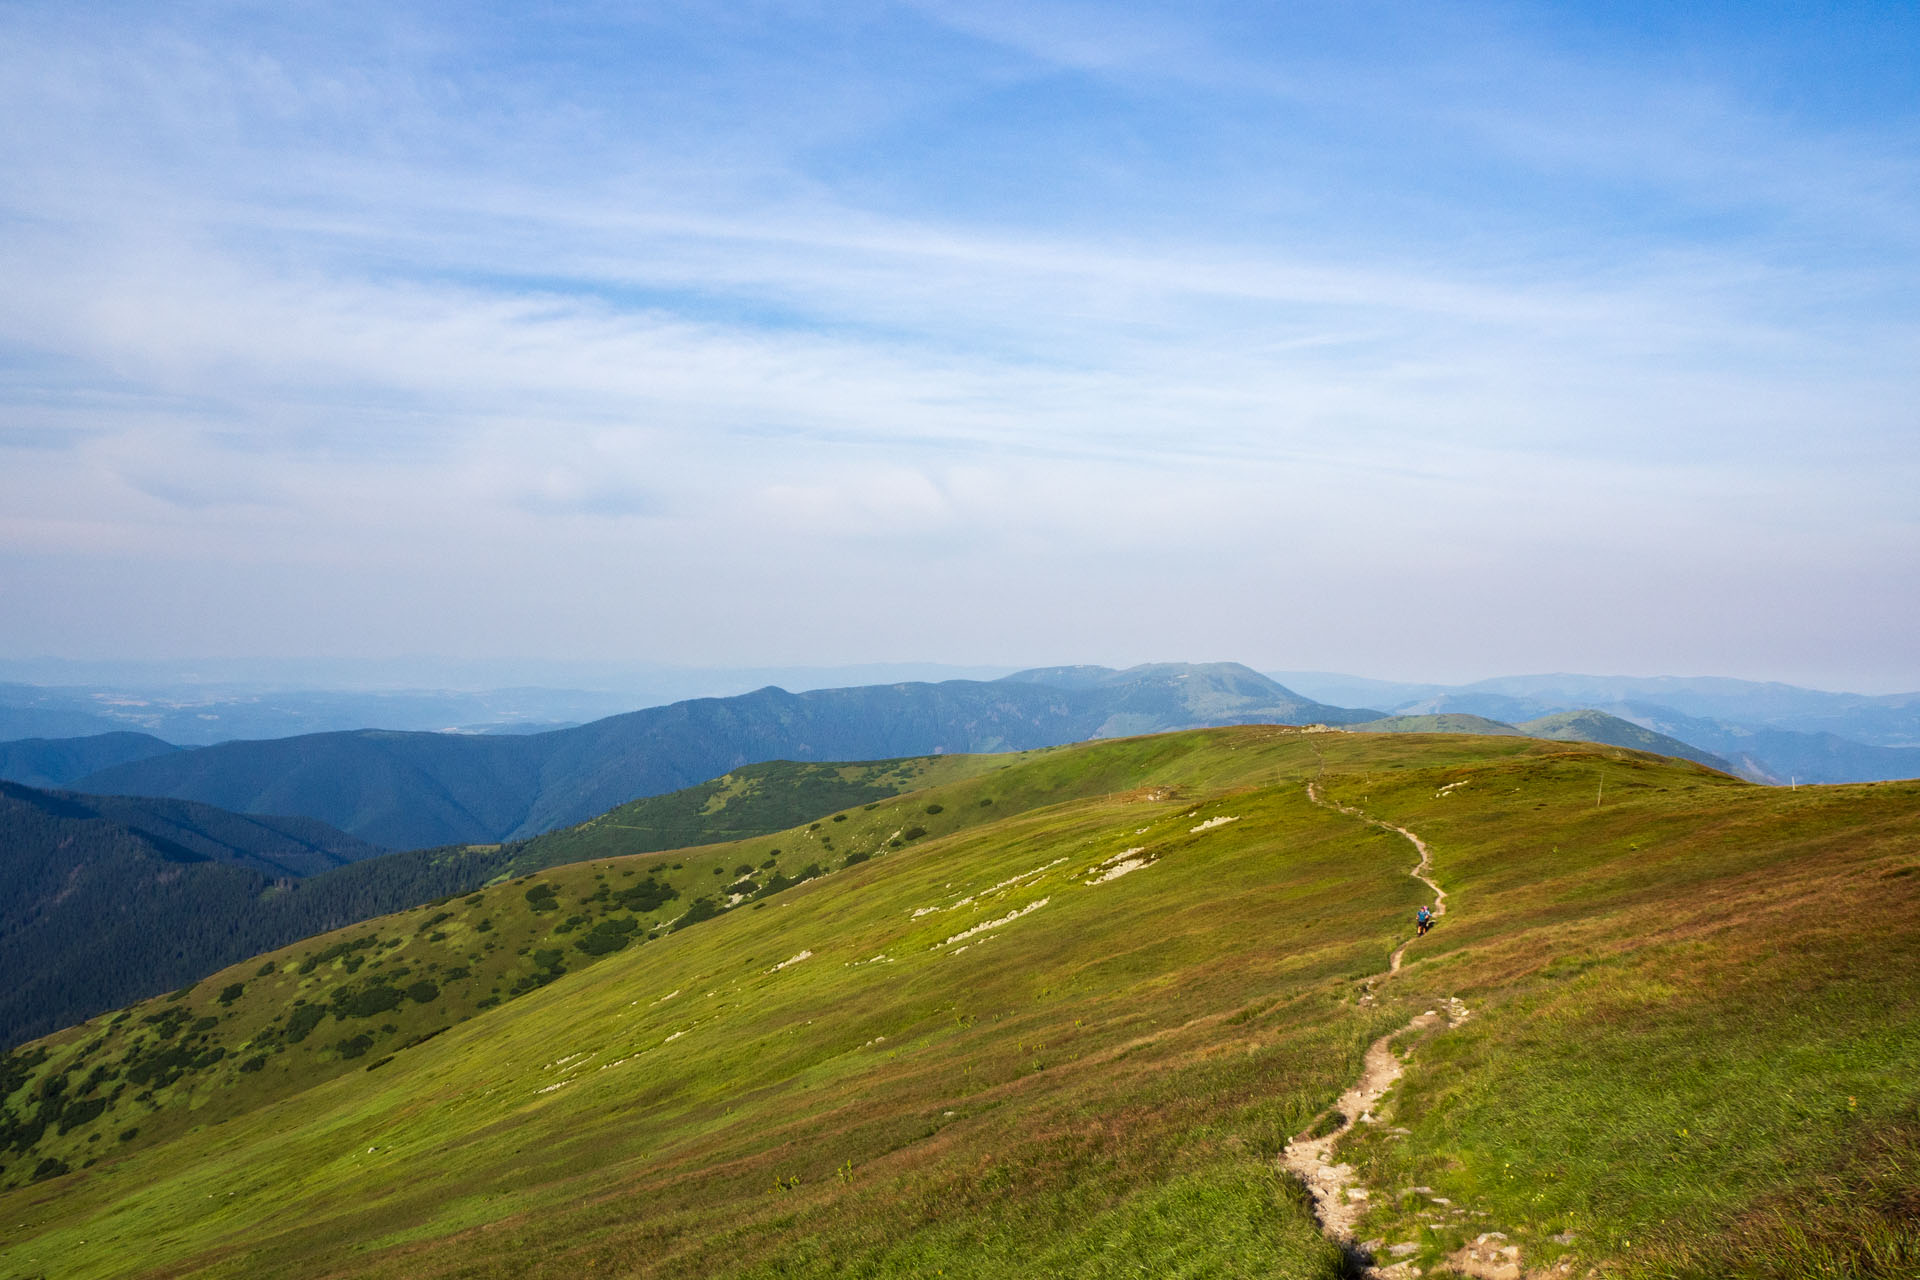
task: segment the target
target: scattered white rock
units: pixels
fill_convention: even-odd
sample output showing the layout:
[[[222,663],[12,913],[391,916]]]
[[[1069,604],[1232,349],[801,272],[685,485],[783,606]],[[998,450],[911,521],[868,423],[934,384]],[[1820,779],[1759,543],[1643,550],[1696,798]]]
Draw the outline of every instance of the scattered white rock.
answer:
[[[813,953],[809,948],[773,966],[767,972],[777,972],[787,967],[813,957]]]
[[[1090,886],[1109,882],[1149,864],[1150,859],[1136,856],[1145,852],[1143,847],[1131,848],[1088,870],[1092,878],[1084,882]]]
[[[982,922],[968,929],[947,938],[941,945],[949,945],[975,936],[989,930],[1001,927],[1045,906],[1050,901],[1050,897],[1037,900],[1013,911],[1002,917]]]
[[[1239,820],[1237,816],[1220,815],[1202,822],[1190,829],[1190,833],[1199,833]]]

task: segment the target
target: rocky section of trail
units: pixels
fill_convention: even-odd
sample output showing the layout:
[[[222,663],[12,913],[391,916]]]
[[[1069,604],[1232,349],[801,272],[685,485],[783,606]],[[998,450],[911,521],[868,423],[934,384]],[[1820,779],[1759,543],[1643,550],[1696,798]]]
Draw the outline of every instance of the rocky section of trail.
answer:
[[[1458,1025],[1472,1015],[1462,1001],[1450,997],[1444,1006],[1426,1010],[1403,1027],[1377,1039],[1367,1050],[1360,1079],[1334,1103],[1338,1126],[1321,1136],[1299,1135],[1281,1155],[1281,1166],[1301,1179],[1309,1191],[1324,1233],[1360,1264],[1360,1274],[1372,1280],[1410,1280],[1419,1275],[1448,1274],[1490,1280],[1558,1280],[1570,1272],[1570,1261],[1550,1272],[1530,1273],[1522,1264],[1519,1247],[1508,1243],[1504,1234],[1488,1230],[1447,1258],[1440,1272],[1417,1270],[1412,1256],[1420,1250],[1418,1242],[1358,1241],[1356,1227],[1379,1193],[1360,1184],[1353,1166],[1334,1161],[1333,1149],[1356,1125],[1380,1123],[1374,1111],[1405,1068],[1391,1046],[1394,1039],[1408,1031],[1439,1031]],[[1311,802],[1404,837],[1420,855],[1411,875],[1429,888],[1434,896],[1433,916],[1446,914],[1446,894],[1432,877],[1432,851],[1415,833],[1324,797],[1316,781],[1307,783]],[[1425,1188],[1408,1188],[1406,1194],[1423,1193],[1440,1214],[1429,1225],[1458,1227],[1479,1214],[1434,1196]],[[1370,1005],[1376,1001],[1376,983],[1399,973],[1410,939],[1392,951],[1386,975],[1367,982],[1360,1003]],[[1393,1137],[1405,1136],[1406,1130],[1387,1130]]]
[[[1371,1202],[1371,1192],[1358,1184],[1353,1166],[1333,1162],[1332,1150],[1341,1138],[1357,1125],[1378,1123],[1373,1109],[1403,1072],[1402,1060],[1393,1052],[1391,1041],[1406,1030],[1448,1027],[1469,1016],[1465,1006],[1454,1000],[1443,1010],[1427,1010],[1403,1028],[1378,1039],[1367,1049],[1361,1078],[1335,1101],[1335,1113],[1342,1119],[1338,1127],[1321,1137],[1297,1137],[1283,1152],[1282,1165],[1302,1179],[1310,1191],[1325,1234],[1350,1250],[1356,1247],[1354,1227]],[[1411,1274],[1403,1272],[1378,1272],[1383,1275]]]

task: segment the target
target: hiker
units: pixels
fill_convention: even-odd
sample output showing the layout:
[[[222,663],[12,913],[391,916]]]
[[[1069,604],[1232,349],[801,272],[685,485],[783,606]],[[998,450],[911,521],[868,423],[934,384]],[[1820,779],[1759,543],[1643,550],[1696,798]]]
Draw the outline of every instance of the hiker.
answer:
[[[1433,927],[1435,916],[1425,904],[1418,909],[1416,921],[1418,936],[1422,936]]]

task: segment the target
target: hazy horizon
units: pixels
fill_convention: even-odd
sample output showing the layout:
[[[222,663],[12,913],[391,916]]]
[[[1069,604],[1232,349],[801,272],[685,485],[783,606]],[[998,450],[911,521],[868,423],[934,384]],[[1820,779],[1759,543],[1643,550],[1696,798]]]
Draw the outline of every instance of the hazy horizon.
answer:
[[[0,218],[0,654],[88,661],[428,662],[713,670],[1210,661],[1447,685],[1516,672],[1695,673],[1870,693],[1920,689],[1920,12],[1902,5],[1801,13],[1744,6],[894,4],[436,9],[419,5],[262,6],[211,2],[169,6],[17,4],[0,13]]]
[[[1022,671],[1059,666],[1116,664],[1049,662],[998,665],[927,662],[864,662],[821,664],[701,665],[511,657],[452,659],[423,655],[342,659],[290,658],[86,660],[43,655],[29,658],[0,658],[0,682],[42,687],[113,687],[190,690],[196,687],[285,692],[492,692],[532,690],[601,692],[614,697],[628,692],[667,699],[731,695],[774,684],[794,692],[856,685],[995,679]],[[1717,681],[1783,685],[1821,692],[1880,697],[1920,692],[1905,688],[1831,688],[1707,672],[1641,672],[1503,671],[1456,679],[1265,665],[1217,657],[1196,663],[1236,663],[1282,683],[1324,681],[1383,689],[1460,688],[1504,680],[1549,679]],[[1115,667],[1186,663],[1183,658],[1157,658]]]

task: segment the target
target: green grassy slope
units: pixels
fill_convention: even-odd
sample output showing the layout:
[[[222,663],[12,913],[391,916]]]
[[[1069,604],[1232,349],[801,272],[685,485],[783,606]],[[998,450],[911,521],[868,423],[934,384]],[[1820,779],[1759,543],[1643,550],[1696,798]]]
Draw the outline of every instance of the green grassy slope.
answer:
[[[1658,733],[1613,715],[1595,709],[1555,713],[1515,724],[1459,712],[1394,716],[1349,726],[1353,732],[1449,733],[1521,735],[1566,742],[1579,742],[1616,746],[1689,760],[1729,773],[1735,770],[1727,760],[1668,735]]]
[[[1602,711],[1588,709],[1556,713],[1519,723],[1516,727],[1528,735],[1542,738],[1618,746],[1691,760],[1725,772],[1733,773],[1733,766],[1724,758],[1665,734],[1659,733]]]
[[[627,805],[584,827],[510,849],[477,849],[465,854],[484,878],[496,868],[537,871],[563,859],[659,847],[663,832],[762,830],[776,814],[811,813],[828,800],[866,801],[771,839],[723,841],[669,860],[586,862],[355,926],[261,955],[118,1016],[97,1020],[92,1038],[65,1037],[74,1053],[37,1064],[38,1047],[1,1061],[34,1064],[59,1085],[28,1090],[12,1106],[0,1106],[0,1186],[97,1157],[104,1135],[138,1148],[192,1125],[243,1112],[394,1052],[674,927],[744,903],[758,905],[798,883],[1052,799],[1110,785],[1099,768],[1062,780],[1031,756],[943,757],[846,765],[755,765],[688,792]],[[896,789],[917,781],[992,775],[1025,775],[947,791],[954,807],[894,800]]]
[[[324,959],[319,943],[289,950],[222,1008],[219,980],[43,1041],[0,1083],[11,1107],[46,1095],[51,1079],[79,1099],[108,1095],[127,1078],[126,1047],[191,1014],[174,1036],[243,1032],[384,985],[500,986],[504,1003],[408,1047],[432,1029],[417,1000],[365,1016],[327,1014],[301,1045],[160,1090],[125,1144],[125,1112],[53,1134],[73,1171],[0,1193],[0,1274],[103,1275],[1334,1275],[1340,1266],[1272,1159],[1336,1095],[1375,1037],[1458,995],[1476,1011],[1465,1025],[1409,1043],[1407,1080],[1386,1105],[1409,1135],[1357,1129],[1346,1150],[1383,1192],[1364,1230],[1437,1259],[1475,1231],[1497,1227],[1548,1261],[1567,1249],[1626,1275],[1809,1274],[1778,1225],[1787,1219],[1869,1223],[1884,1253],[1901,1246],[1899,1163],[1911,1149],[1920,1078],[1920,983],[1911,964],[1920,883],[1920,789],[1891,785],[1793,792],[1752,787],[1676,760],[1517,738],[1292,734],[1260,727],[1065,747],[846,818],[724,847],[583,864],[349,932],[380,942]],[[809,859],[834,826],[838,849],[877,841],[884,854],[588,965],[574,945],[615,917],[655,924],[773,847]],[[1436,934],[1363,1000],[1419,896],[1404,840],[1310,804],[1303,782],[1425,834],[1453,896]],[[651,873],[683,896],[649,913],[604,907]],[[574,970],[542,985],[542,951]],[[347,1059],[340,1041],[364,1033],[374,1043]]]
[[[0,871],[15,893],[0,906],[0,972],[26,975],[0,993],[0,1049],[99,1012],[200,978],[235,961],[317,933],[563,863],[765,834],[824,814],[993,767],[982,757],[959,756],[823,765],[776,762],[750,766],[684,791],[633,802],[578,828],[507,845],[461,846],[387,854],[310,819],[243,816],[184,801],[42,793],[0,782]],[[817,850],[829,863],[851,850],[828,839]]]
[[[840,764],[781,761],[741,767],[710,781],[669,794],[632,801],[578,825],[521,843],[504,869],[514,874],[591,859],[751,838],[912,791],[962,780],[1004,768],[1006,757],[955,754]],[[835,831],[828,829],[820,851],[835,855]],[[847,830],[839,833],[839,855],[851,852]]]

